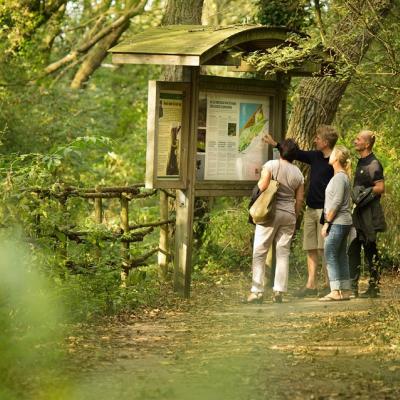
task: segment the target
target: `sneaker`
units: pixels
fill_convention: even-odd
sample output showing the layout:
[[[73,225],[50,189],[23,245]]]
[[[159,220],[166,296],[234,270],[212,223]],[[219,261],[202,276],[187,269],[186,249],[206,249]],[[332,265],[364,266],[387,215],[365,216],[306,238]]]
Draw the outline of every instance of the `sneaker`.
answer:
[[[373,286],[369,286],[367,290],[359,295],[360,298],[376,298],[380,296],[380,291],[378,287]]]
[[[313,297],[318,295],[318,289],[313,289],[305,287],[303,287],[295,292],[294,295],[296,297],[302,298],[307,297]]]
[[[274,293],[272,297],[272,302],[275,303],[282,303],[283,301],[282,293],[278,291],[274,292]]]
[[[248,297],[247,298],[246,303],[251,304],[259,304],[263,302],[263,293],[259,292],[257,293],[250,293]]]

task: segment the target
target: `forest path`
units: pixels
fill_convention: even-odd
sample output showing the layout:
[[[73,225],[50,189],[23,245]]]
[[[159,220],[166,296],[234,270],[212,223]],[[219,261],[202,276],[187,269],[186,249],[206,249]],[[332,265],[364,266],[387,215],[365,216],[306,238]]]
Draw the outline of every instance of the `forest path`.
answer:
[[[383,283],[384,291],[380,299],[358,299],[347,302],[322,303],[315,299],[296,299],[288,297],[283,304],[274,304],[268,301],[261,305],[248,305],[239,303],[247,290],[248,278],[238,274],[204,282],[196,282],[190,302],[178,301],[175,306],[150,310],[143,314],[84,330],[84,336],[70,337],[71,356],[80,369],[75,369],[74,388],[69,395],[71,399],[148,399],[201,400],[320,399],[400,399],[400,343],[398,337],[399,317],[398,299],[400,293],[392,279]]]

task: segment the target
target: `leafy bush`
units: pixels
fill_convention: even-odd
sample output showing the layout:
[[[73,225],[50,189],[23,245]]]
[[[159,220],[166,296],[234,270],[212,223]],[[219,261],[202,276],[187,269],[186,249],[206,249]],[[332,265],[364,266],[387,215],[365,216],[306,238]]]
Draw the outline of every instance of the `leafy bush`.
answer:
[[[119,312],[141,304],[157,289],[157,283],[153,282],[153,288],[146,279],[151,274],[133,272],[134,279],[127,281],[131,286],[127,289],[121,287],[120,273],[123,260],[120,241],[110,242],[100,241],[103,234],[119,227],[119,219],[120,205],[118,199],[107,199],[103,202],[105,213],[105,223],[99,226],[94,221],[94,210],[93,201],[73,197],[63,198],[62,193],[66,186],[94,185],[93,179],[100,172],[115,167],[102,162],[104,155],[108,156],[110,147],[113,143],[108,138],[89,136],[76,138],[65,146],[56,146],[52,152],[45,154],[38,153],[5,155],[0,158],[0,173],[3,179],[2,200],[0,204],[0,213],[4,226],[22,226],[27,241],[31,243],[31,255],[40,267],[41,271],[54,283],[61,302],[65,305],[69,315],[74,319],[80,319]],[[130,223],[139,223],[156,220],[158,216],[158,199],[154,198],[134,201],[130,208]],[[132,244],[131,249],[134,256],[142,249],[156,246],[157,232],[145,238],[144,243]],[[78,243],[68,239],[65,234],[65,230],[82,230],[88,232],[84,242]],[[46,189],[48,193],[44,195],[29,190],[37,187]]]
[[[211,270],[226,269],[234,269],[249,266],[251,261],[252,247],[253,225],[248,223],[248,212],[247,208],[248,200],[239,201],[232,199],[221,198],[216,201],[216,203],[209,216],[209,221],[203,235],[202,241],[202,245],[198,252],[196,263],[198,269],[205,268]]]

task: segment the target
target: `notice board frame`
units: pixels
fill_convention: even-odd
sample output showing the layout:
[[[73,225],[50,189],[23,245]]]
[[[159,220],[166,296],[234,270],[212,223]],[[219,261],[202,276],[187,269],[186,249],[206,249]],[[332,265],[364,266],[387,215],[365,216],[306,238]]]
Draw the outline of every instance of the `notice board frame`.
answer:
[[[286,90],[282,90],[282,82],[243,78],[231,78],[215,76],[203,75],[200,79],[199,93],[206,91],[215,93],[251,96],[265,96],[269,101],[269,130],[279,141],[283,137],[285,126],[284,118],[285,108]],[[233,180],[196,180],[195,185],[195,196],[248,196],[257,181]],[[273,152],[271,147],[268,148],[268,160],[273,158]]]
[[[191,99],[190,92],[190,83],[181,82],[159,81],[150,80],[148,84],[148,107],[147,130],[146,170],[145,184],[146,188],[175,189],[184,189],[187,185],[187,158],[188,156],[187,151],[189,140],[189,129],[190,103]],[[176,155],[178,160],[179,170],[178,174],[172,175],[159,176],[158,172],[160,160],[159,156],[160,142],[160,116],[160,102],[162,93],[182,93],[182,109],[180,135],[179,151]]]

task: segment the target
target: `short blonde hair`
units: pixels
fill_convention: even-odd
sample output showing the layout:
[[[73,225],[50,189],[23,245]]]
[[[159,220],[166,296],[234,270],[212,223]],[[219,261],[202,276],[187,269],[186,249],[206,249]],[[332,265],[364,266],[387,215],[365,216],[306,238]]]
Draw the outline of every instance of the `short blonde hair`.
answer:
[[[319,125],[316,130],[317,135],[318,135],[324,140],[328,143],[329,148],[333,149],[338,139],[338,134],[336,130],[333,126],[329,125]]]

